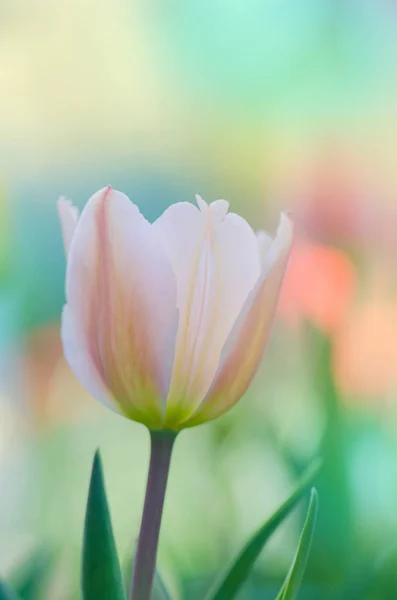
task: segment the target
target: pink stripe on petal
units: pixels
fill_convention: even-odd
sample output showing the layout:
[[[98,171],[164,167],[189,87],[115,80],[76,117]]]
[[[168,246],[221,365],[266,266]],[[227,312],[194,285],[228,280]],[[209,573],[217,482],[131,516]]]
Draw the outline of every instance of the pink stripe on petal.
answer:
[[[104,387],[109,393],[118,410],[130,418],[144,422],[151,427],[161,427],[171,372],[177,321],[175,277],[161,241],[153,228],[124,194],[107,188],[92,196],[82,214],[73,239],[67,268],[67,295],[68,309],[76,329],[81,332],[79,337],[92,364],[92,370],[99,374]]]

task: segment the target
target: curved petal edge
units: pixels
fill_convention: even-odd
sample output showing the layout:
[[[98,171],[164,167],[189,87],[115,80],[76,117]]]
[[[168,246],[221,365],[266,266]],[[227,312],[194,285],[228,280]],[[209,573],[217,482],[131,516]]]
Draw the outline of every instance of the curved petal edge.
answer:
[[[227,411],[244,395],[256,372],[264,352],[268,338],[289,256],[293,238],[293,225],[289,217],[283,212],[276,236],[262,258],[262,268],[259,280],[249,296],[223,349],[220,363],[214,380],[205,399],[191,418],[184,423],[184,427],[193,426],[215,418]]]

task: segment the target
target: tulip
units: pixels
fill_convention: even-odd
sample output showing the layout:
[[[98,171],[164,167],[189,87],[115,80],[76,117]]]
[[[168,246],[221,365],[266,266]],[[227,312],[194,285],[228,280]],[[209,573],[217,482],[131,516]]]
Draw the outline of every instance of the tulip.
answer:
[[[197,196],[197,207],[190,203],[178,203],[171,206],[151,225],[127,196],[108,187],[94,194],[79,217],[76,209],[64,198],[58,202],[67,259],[66,292],[67,300],[62,319],[62,337],[65,356],[78,379],[96,398],[123,415],[146,425],[151,430],[151,454],[147,487],[129,600],[149,600],[151,596],[163,506],[174,440],[179,430],[216,418],[228,410],[243,396],[256,371],[265,348],[292,242],[292,226],[288,216],[282,215],[276,238],[261,232],[256,235],[244,219],[228,211],[228,202],[219,199],[209,205]]]
[[[93,195],[79,217],[76,208],[63,198],[58,202],[67,259],[66,292],[67,301],[62,318],[62,337],[65,356],[71,368],[84,387],[98,400],[128,418],[143,423],[150,429],[176,431],[214,419],[229,410],[245,393],[258,367],[265,348],[292,242],[292,223],[284,213],[274,240],[264,232],[255,233],[244,219],[228,211],[228,202],[219,200],[209,204],[197,196],[198,207],[186,202],[173,204],[151,225],[126,195],[107,187]]]

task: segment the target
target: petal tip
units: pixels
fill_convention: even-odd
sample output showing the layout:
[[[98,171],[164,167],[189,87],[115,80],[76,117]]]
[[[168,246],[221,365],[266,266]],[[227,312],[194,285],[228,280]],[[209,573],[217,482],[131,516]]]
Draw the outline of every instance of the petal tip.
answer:
[[[115,190],[109,185],[107,185],[96,192],[92,197],[92,198],[96,198],[100,201],[104,201],[108,199]]]
[[[203,212],[207,210],[208,209],[208,205],[204,199],[198,194],[196,194],[195,198],[198,206],[201,212]]]
[[[276,237],[280,237],[284,242],[284,246],[290,246],[293,240],[294,230],[294,225],[293,216],[291,211],[282,211],[280,214],[280,219]]]
[[[229,202],[223,199],[218,199],[210,204],[210,206],[212,213],[215,217],[220,223],[224,221],[228,213],[229,209]]]
[[[58,198],[57,203],[58,211],[63,213],[63,215],[66,211],[71,212],[76,218],[78,215],[78,209],[67,197],[62,195]]]
[[[79,216],[79,212],[77,207],[73,205],[73,203],[64,196],[61,196],[57,202],[58,215],[60,220],[63,240],[66,254],[68,254],[70,246],[77,224]]]

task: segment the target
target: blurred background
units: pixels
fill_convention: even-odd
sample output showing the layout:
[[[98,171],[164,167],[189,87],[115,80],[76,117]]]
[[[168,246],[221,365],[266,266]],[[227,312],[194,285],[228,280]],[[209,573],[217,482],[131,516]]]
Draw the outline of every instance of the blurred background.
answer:
[[[256,228],[275,229],[280,208],[292,209],[298,232],[266,358],[252,388],[234,410],[214,423],[183,433],[176,448],[160,543],[160,570],[179,598],[198,599],[246,538],[277,507],[314,456],[322,456],[325,464],[317,482],[320,499],[319,522],[300,600],[391,600],[397,598],[397,45],[397,4],[388,0],[0,0],[0,572],[18,585],[24,600],[73,600],[79,598],[79,556],[89,476],[95,448],[101,447],[111,511],[120,555],[127,561],[138,530],[150,447],[145,429],[108,412],[80,387],[63,359],[59,336],[59,321],[64,298],[65,262],[55,204],[62,193],[82,207],[93,192],[108,184],[129,194],[150,220],[156,218],[172,201],[193,200],[197,192],[209,201],[223,197]],[[269,600],[275,597],[293,555],[306,507],[304,502],[273,538],[239,596],[243,600]]]

